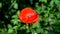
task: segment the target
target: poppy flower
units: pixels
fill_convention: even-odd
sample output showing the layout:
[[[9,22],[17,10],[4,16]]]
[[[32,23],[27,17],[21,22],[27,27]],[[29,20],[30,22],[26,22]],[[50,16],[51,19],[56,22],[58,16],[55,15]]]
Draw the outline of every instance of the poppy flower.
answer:
[[[25,8],[23,9],[22,9],[19,15],[19,19],[23,22],[21,23],[28,23],[29,24],[34,23],[38,21],[38,17],[39,17],[35,10],[34,10],[31,8]]]

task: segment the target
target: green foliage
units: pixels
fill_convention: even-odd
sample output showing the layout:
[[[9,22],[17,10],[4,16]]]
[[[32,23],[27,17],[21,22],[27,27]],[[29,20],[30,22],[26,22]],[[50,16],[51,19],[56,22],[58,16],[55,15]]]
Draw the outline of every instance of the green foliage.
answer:
[[[14,5],[15,10],[16,9],[18,9],[18,4],[16,2]]]
[[[60,0],[9,0],[5,1],[7,0],[4,0],[0,1],[0,34],[60,34]],[[22,23],[20,19],[19,18],[19,14],[22,9],[26,7],[30,7],[34,9],[38,14],[39,15],[39,19],[37,23],[30,24],[26,24]]]
[[[0,3],[0,8],[2,8],[2,3]]]
[[[39,0],[39,2],[43,2],[47,3],[47,0]]]

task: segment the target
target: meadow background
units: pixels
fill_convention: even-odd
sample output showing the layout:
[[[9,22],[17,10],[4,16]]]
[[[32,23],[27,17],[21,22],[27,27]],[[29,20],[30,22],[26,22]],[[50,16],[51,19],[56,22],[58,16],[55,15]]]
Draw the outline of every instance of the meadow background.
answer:
[[[60,34],[60,0],[0,0],[0,34]],[[39,19],[38,23],[34,23],[30,25],[32,26],[25,24],[24,24],[19,20],[18,16],[20,12],[23,8],[27,8],[25,7],[30,7],[34,9],[39,15]]]

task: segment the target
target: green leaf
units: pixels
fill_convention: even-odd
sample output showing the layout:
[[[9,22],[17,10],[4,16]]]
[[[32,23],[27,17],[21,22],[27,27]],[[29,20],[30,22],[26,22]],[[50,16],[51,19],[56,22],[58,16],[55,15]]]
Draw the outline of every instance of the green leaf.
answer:
[[[51,9],[54,5],[54,1],[51,1],[49,6],[51,6]]]
[[[31,31],[28,29],[25,31],[28,33]]]
[[[31,29],[31,31],[32,33],[30,34],[37,34],[34,29]]]
[[[8,29],[8,33],[13,33],[13,29]]]
[[[59,6],[59,12],[60,10],[60,0],[53,0],[57,6],[58,8]]]
[[[12,18],[17,18],[18,19],[20,11],[21,10],[18,10],[15,15],[12,16]]]
[[[39,28],[37,28],[36,31],[38,33],[43,33],[43,29]]]
[[[15,25],[15,24],[19,24],[20,20],[16,19],[12,19],[11,22],[12,23]]]
[[[33,25],[32,23],[32,28],[37,28],[41,27],[39,23],[34,23]]]
[[[20,10],[18,10],[16,14],[17,15],[21,14],[20,13]]]
[[[43,2],[47,3],[47,0],[39,0],[39,2]]]
[[[52,19],[50,23],[50,25],[54,24],[58,21],[56,19]]]
[[[59,12],[57,13],[56,14],[57,18],[60,18],[60,12]]]
[[[23,29],[26,29],[26,26],[24,25],[21,27],[20,26],[21,31]]]
[[[7,15],[4,16],[8,19],[10,17]]]
[[[1,28],[3,29],[0,29],[0,34],[7,34],[6,30],[7,31],[5,28]]]
[[[40,7],[38,5],[39,3],[38,2],[35,4],[36,8]]]
[[[13,15],[12,18],[18,18],[18,16],[17,15]]]
[[[14,1],[8,9],[9,11],[12,7],[16,2],[16,0],[14,0]]]
[[[1,34],[6,34],[8,33],[3,31],[1,32],[0,33]]]
[[[44,11],[45,14],[44,17],[48,17],[48,13],[49,15],[48,11]]]
[[[12,29],[12,27],[9,23],[8,26],[8,28]]]
[[[17,30],[18,28],[18,26],[14,26],[13,29]]]
[[[46,31],[42,34],[48,34],[48,31]]]
[[[36,6],[36,11],[39,15],[41,12],[41,7],[39,6],[37,8]]]
[[[0,8],[2,8],[2,3],[0,3]]]
[[[18,4],[16,2],[14,5],[15,10],[16,9],[18,9]]]
[[[51,18],[54,18],[54,15],[53,14],[49,14],[50,19]]]

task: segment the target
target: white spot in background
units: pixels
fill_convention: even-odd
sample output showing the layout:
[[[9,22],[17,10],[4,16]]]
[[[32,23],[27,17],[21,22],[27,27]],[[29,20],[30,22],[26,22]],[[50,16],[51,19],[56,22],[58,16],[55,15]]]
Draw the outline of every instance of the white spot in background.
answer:
[[[36,32],[33,34],[38,34]]]
[[[28,29],[28,26],[25,27]]]
[[[53,20],[50,18],[47,20],[50,22]]]

